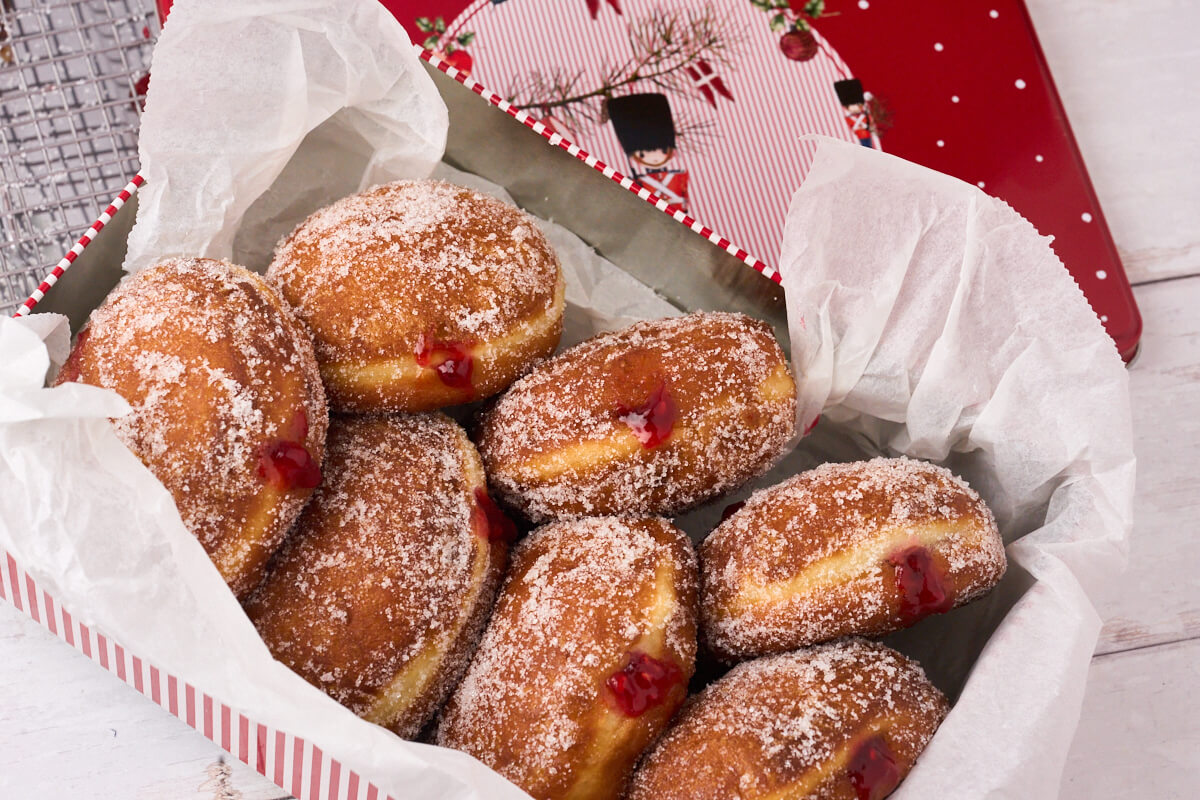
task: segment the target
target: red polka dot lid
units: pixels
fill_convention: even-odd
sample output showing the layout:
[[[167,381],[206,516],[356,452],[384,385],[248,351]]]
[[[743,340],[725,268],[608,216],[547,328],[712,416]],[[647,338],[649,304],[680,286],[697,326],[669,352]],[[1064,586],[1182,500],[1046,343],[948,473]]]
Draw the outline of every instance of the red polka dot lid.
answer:
[[[547,126],[668,201],[667,211],[682,210],[774,268],[788,202],[802,178],[806,152],[801,134],[818,133],[880,149],[962,179],[1003,200],[1054,240],[1053,246],[1127,360],[1135,353],[1142,326],[1132,293],[1022,0],[934,0],[915,11],[910,4],[865,0],[729,0],[716,15],[703,0],[384,0],[417,43],[532,114]]]

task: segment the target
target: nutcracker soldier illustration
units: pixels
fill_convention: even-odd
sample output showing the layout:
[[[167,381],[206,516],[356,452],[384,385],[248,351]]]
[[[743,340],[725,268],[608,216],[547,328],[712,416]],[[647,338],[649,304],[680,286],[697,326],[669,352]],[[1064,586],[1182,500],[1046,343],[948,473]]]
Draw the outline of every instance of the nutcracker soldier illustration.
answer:
[[[660,93],[643,93],[610,98],[607,102],[607,113],[622,148],[629,158],[630,176],[668,203],[667,211],[673,213],[677,210],[688,211],[688,191],[689,173],[677,164],[672,168],[667,166],[676,156],[676,128],[667,96]]]
[[[874,127],[867,104],[868,99],[863,90],[861,82],[857,79],[848,79],[835,82],[834,87],[840,102],[844,108],[846,121],[852,133],[858,140],[861,145],[868,147],[874,147]]]

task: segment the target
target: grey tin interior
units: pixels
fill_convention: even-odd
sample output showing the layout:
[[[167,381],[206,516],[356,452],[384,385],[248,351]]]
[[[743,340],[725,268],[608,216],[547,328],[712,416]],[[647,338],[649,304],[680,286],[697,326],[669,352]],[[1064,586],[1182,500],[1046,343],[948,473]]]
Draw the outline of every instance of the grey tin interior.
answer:
[[[739,260],[545,139],[454,80],[430,66],[429,70],[449,109],[451,124],[445,161],[504,186],[526,210],[568,227],[603,255],[638,278],[682,310],[700,309],[741,311],[771,323],[786,351],[788,338],[782,288]],[[75,330],[120,279],[126,239],[135,219],[136,194],[37,306],[35,311],[67,313]]]

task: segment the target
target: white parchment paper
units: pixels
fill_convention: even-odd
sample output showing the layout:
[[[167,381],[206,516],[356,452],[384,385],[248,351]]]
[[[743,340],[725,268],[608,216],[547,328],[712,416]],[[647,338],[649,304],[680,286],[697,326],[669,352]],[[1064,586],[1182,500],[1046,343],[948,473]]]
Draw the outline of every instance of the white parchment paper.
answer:
[[[1099,620],[1085,592],[1101,592],[1122,567],[1132,516],[1134,465],[1127,374],[1114,346],[1072,279],[1037,230],[1005,204],[968,184],[863,147],[823,141],[789,211],[781,260],[794,362],[800,377],[801,420],[825,413],[821,424],[852,438],[865,450],[941,461],[969,479],[995,512],[1008,546],[1013,581],[1023,569],[1033,580],[992,633],[965,679],[955,708],[896,797],[1056,798],[1063,765],[1075,726]],[[965,639],[969,630],[952,628],[955,614],[937,620]],[[936,643],[953,651],[956,641]]]
[[[344,194],[402,176],[424,176],[441,159],[449,119],[436,89],[413,55],[402,27],[380,3],[361,0],[331,3],[318,0],[184,0],[175,4],[153,54],[150,85],[140,131],[139,154],[145,185],[139,192],[138,223],[131,234],[125,268],[133,272],[171,254],[230,258],[244,215],[278,178],[303,143],[332,145],[341,157],[333,162],[311,157],[294,162],[308,180],[297,194],[276,196],[276,206],[318,208],[333,189]]]
[[[997,510],[1014,567],[988,600],[919,624],[892,643],[918,657],[958,702],[938,735],[896,797],[1053,798],[1075,722],[1098,622],[1088,599],[1118,568],[1131,513],[1133,462],[1126,376],[1112,345],[1042,238],[1006,206],[959,182],[859,147],[824,143],[790,210],[782,260],[803,421],[825,414],[815,432],[762,484],[820,460],[889,451],[937,460],[966,475]],[[407,742],[353,715],[274,661],[196,541],[185,531],[168,493],[117,439],[106,419],[126,412],[125,402],[110,392],[79,385],[42,389],[51,361],[65,353],[65,328],[50,317],[0,322],[0,541],[61,604],[135,653],[257,720],[303,737],[397,797],[494,798],[524,796],[470,757]],[[445,138],[446,112],[398,25],[372,0],[336,4],[289,1],[239,4],[189,0],[177,3],[157,50],[140,152],[146,178],[126,266],[135,269],[171,253],[228,257],[262,268],[276,239],[315,207],[373,182],[430,174]],[[568,231],[546,224],[568,274],[568,341],[644,317],[672,314],[672,307],[606,263]],[[685,521],[699,531],[726,500]]]

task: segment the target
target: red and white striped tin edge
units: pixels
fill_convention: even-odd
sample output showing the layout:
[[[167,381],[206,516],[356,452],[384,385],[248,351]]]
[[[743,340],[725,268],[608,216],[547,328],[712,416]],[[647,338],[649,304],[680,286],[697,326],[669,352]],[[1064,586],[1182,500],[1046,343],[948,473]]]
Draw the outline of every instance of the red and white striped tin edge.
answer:
[[[667,211],[669,204],[666,200],[656,197],[651,191],[590,154],[558,133],[553,131],[526,111],[517,108],[499,95],[452,66],[433,52],[416,46],[420,57],[444,73],[545,138],[551,144],[560,148],[633,193],[653,206],[740,260],[776,283],[782,282],[780,273],[726,238],[680,210],[672,212]]]
[[[380,789],[325,754],[316,744],[253,721],[191,685],[141,659],[105,635],[74,620],[70,613],[39,587],[8,552],[0,548],[0,595],[42,626],[234,756],[301,800],[381,800]],[[726,251],[776,283],[781,280],[777,271],[682,211],[667,212],[668,203],[571,142],[429,52],[418,48],[421,58],[562,149]],[[27,316],[91,242],[141,186],[145,178],[135,175],[18,309],[13,317]]]
[[[7,551],[0,549],[0,596],[49,631],[235,757],[301,800],[392,800],[377,787],[335,759],[326,756],[319,746],[302,738],[256,722],[186,682],[145,661],[99,631],[76,621],[67,609],[57,604],[51,595],[42,590]]]
[[[21,317],[27,315],[90,243],[95,236],[103,229],[143,183],[144,180],[140,174],[134,176],[130,181],[101,213],[89,229],[64,256],[29,297],[17,310],[13,317]]]
[[[545,138],[550,144],[558,147],[633,193],[653,206],[778,284],[782,281],[779,272],[720,234],[680,210],[668,211],[668,202],[655,196],[651,191],[550,129],[526,111],[517,108],[497,94],[450,65],[431,51],[416,47],[419,56],[447,75]],[[139,174],[134,176],[97,218],[90,228],[65,255],[17,310],[13,317],[23,317],[30,312],[88,245],[144,182],[144,178]]]

